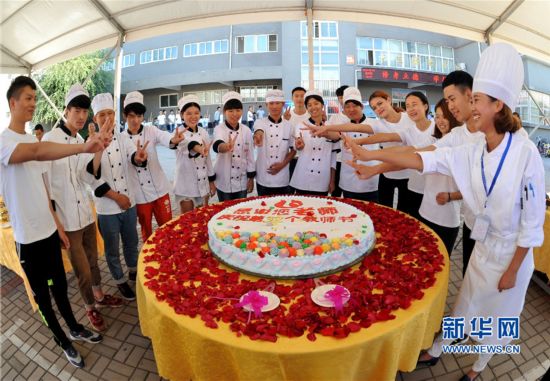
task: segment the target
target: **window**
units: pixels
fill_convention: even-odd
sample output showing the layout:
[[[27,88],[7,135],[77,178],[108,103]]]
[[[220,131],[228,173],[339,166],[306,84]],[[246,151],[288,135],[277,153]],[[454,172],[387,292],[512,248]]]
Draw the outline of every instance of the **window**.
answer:
[[[411,70],[418,70],[435,72],[440,73],[448,73],[454,70],[454,52],[452,48],[426,43],[367,37],[357,37],[356,43],[357,49],[357,61],[358,65],[369,66],[377,66]]]
[[[159,102],[160,108],[166,108],[177,107],[178,93],[173,93],[175,94],[168,94],[160,95],[159,98]]]
[[[236,53],[239,54],[275,52],[277,51],[277,36],[278,35],[274,34],[264,35],[252,35],[240,36],[236,37]]]
[[[222,96],[229,90],[225,89],[218,89],[216,90],[210,90],[184,93],[183,96],[193,94],[197,96],[199,100],[199,105],[220,105],[222,102]]]
[[[128,54],[123,56],[123,61],[122,66],[123,68],[136,65],[135,64],[135,55],[133,52],[132,54]]]
[[[314,39],[318,38],[329,39],[329,38],[334,39],[338,38],[337,26],[337,22],[329,21],[313,21],[313,37]],[[301,37],[307,39],[307,22],[301,22]]]
[[[524,123],[528,123],[532,125],[539,125],[544,124],[544,117],[532,99],[525,90],[521,90],[517,106],[515,111],[519,113],[521,118]],[[531,93],[540,107],[541,107],[545,115],[550,115],[550,94],[540,92],[531,90]]]
[[[171,46],[173,47],[168,47],[144,51],[140,53],[140,64],[145,64],[155,62],[177,59],[178,51],[178,46]]]
[[[217,40],[200,42],[185,44],[184,47],[184,57],[192,57],[197,56],[228,53],[228,40],[227,39],[223,40]]]
[[[113,71],[115,67],[114,58],[106,60],[101,66],[101,69],[104,71]]]
[[[265,102],[265,97],[268,90],[278,88],[274,85],[267,85],[265,86],[242,86],[238,89],[241,95],[244,102],[250,103],[255,102]]]

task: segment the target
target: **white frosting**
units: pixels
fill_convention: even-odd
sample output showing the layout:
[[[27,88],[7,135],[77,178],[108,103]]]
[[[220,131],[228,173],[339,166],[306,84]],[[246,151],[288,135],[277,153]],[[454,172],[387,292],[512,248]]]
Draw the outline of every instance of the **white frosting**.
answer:
[[[302,196],[278,196],[242,202],[225,209],[212,217],[208,224],[209,242],[211,250],[223,262],[232,267],[262,276],[282,278],[311,277],[342,269],[354,263],[371,250],[375,242],[375,233],[371,219],[366,213],[350,205],[330,199]],[[336,239],[346,240],[345,235],[350,234],[354,243],[351,247],[343,245],[339,248],[319,255],[308,255],[292,257],[283,257],[267,254],[263,258],[255,251],[245,251],[219,238],[217,234],[229,231],[254,233],[258,232],[273,233],[278,236],[291,237],[298,233],[312,232],[325,234],[329,240]]]

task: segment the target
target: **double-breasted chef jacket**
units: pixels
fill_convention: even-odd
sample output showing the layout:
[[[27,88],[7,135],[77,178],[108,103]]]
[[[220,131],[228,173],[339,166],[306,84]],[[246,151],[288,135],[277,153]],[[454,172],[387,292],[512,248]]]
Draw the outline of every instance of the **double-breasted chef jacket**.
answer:
[[[146,204],[162,197],[169,193],[171,186],[160,164],[156,148],[158,144],[168,147],[174,148],[170,141],[173,135],[167,131],[163,131],[152,125],[141,125],[136,134],[132,134],[129,129],[126,130],[129,140],[135,145],[138,139],[141,145],[148,141],[149,143],[146,149],[148,157],[146,166],[138,167],[132,165],[128,166],[129,185],[134,190],[135,199],[137,204]]]
[[[174,194],[179,196],[194,197],[205,197],[210,193],[209,182],[215,181],[216,178],[210,156],[204,157],[192,149],[198,145],[206,146],[210,144],[210,140],[206,129],[197,126],[193,129],[183,124],[185,139],[177,145],[176,154],[176,169],[174,181]]]
[[[294,188],[304,191],[323,192],[327,192],[329,188],[331,173],[331,168],[336,169],[336,160],[337,154],[340,148],[340,141],[336,141],[329,140],[324,137],[315,137],[307,130],[296,130],[296,133],[301,132],[304,143],[304,147],[301,151],[290,184]],[[310,117],[309,122],[314,125],[315,123]]]
[[[252,132],[247,126],[240,124],[235,128],[231,127],[226,121],[217,126],[214,132],[214,139],[213,150],[218,154],[215,162],[214,169],[216,176],[216,188],[225,193],[233,193],[243,191],[247,189],[247,179],[255,177],[255,171],[254,148]],[[228,143],[237,135],[233,151],[231,152],[220,153],[218,150],[219,145],[223,143]]]
[[[280,170],[277,174],[273,175],[267,172],[271,165],[282,162],[290,151],[294,149],[294,126],[288,121],[281,118],[276,121],[270,116],[257,120],[254,125],[254,132],[263,131],[263,142],[261,146],[257,147],[256,170],[256,179],[257,183],[265,187],[274,188],[285,187],[289,185],[290,180],[289,165]]]
[[[135,189],[132,188],[129,178],[129,167],[132,166],[143,168],[147,166],[147,160],[141,164],[137,164],[134,159],[137,148],[135,143],[130,140],[128,133],[124,132],[120,133],[115,128],[113,139],[110,144],[103,152],[101,159],[101,163],[97,174],[96,179],[101,179],[104,183],[94,190],[94,200],[98,214],[107,215],[112,215],[124,212],[115,201],[104,196],[110,190],[127,196],[131,203],[131,207],[135,206]]]
[[[87,167],[93,159],[94,155],[87,153],[80,153],[70,156],[48,162],[48,176],[50,188],[50,197],[54,202],[55,208],[65,231],[72,232],[82,229],[89,225],[95,221],[92,209],[89,188],[94,189],[102,183],[87,172]],[[80,144],[84,143],[84,139],[78,133],[73,137],[70,130],[66,126],[62,126],[52,130],[44,135],[43,141],[47,141],[64,144]]]

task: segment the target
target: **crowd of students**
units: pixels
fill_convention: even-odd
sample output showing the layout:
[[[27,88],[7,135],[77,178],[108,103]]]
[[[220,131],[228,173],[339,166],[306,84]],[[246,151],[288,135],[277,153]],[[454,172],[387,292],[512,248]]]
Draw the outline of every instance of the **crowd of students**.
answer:
[[[484,51],[475,78],[462,70],[449,73],[442,84],[443,97],[435,106],[435,121],[428,119],[429,103],[423,92],[411,91],[405,99],[406,111],[393,108],[389,94],[376,90],[367,100],[378,119],[365,117],[363,99],[358,88],[343,86],[336,91],[342,110],[327,121],[322,93],[297,87],[291,91],[294,108],[284,110],[285,100],[283,90],[269,90],[266,95],[267,117],[256,120],[253,131],[240,122],[244,110],[241,95],[230,90],[222,99],[223,122],[216,126],[212,139],[199,125],[201,106],[196,95],[186,95],[177,102],[183,125],[171,132],[142,124],[146,109],[140,92],[126,94],[123,113],[129,128],[121,133],[115,126],[113,96],[99,93],[92,100],[81,85],[72,86],[65,99],[65,125],[46,133],[41,143],[25,132],[25,123],[32,119],[35,103],[35,85],[29,77],[16,77],[7,93],[12,118],[9,126],[1,135],[2,194],[12,219],[17,250],[43,318],[72,364],[81,367],[85,364],[57,322],[49,296],[50,289],[74,340],[101,341],[101,335],[88,330],[75,321],[67,296],[67,287],[61,259],[61,245],[68,249],[90,324],[96,332],[107,329],[98,308],[122,306],[121,298],[103,293],[97,263],[96,224],[87,189],[92,189],[99,231],[105,243],[106,261],[123,300],[136,299],[129,282],[135,282],[138,250],[138,220],[144,242],[152,233],[153,215],[159,226],[173,218],[170,197],[172,191],[182,213],[207,203],[216,193],[219,201],[244,198],[256,188],[258,195],[297,194],[342,196],[391,206],[424,222],[440,236],[450,256],[454,246],[463,210],[463,265],[464,281],[452,315],[457,316],[520,316],[533,264],[532,249],[543,242],[544,200],[544,171],[538,151],[512,116],[523,81],[523,67],[518,53],[508,45],[495,44]],[[173,186],[166,178],[155,149],[159,144],[174,150],[176,170]],[[438,337],[431,349],[420,357],[419,363],[434,365],[442,352],[443,338]],[[475,380],[491,356],[482,354],[463,380]],[[78,134],[85,126],[90,107],[94,115],[86,143]],[[120,259],[120,240],[128,272],[124,271]],[[21,197],[21,188],[33,193],[32,200]],[[218,153],[212,164],[210,151]]]

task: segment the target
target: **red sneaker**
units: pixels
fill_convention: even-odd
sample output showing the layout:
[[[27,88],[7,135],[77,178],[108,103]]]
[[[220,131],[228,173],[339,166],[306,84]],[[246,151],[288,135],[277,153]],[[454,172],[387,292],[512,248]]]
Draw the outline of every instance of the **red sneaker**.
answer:
[[[99,309],[99,308],[103,308],[108,307],[115,308],[122,307],[124,303],[123,302],[121,298],[114,296],[106,294],[104,294],[104,298],[100,301],[96,300],[96,302],[95,307]]]
[[[105,330],[106,326],[104,321],[100,313],[97,309],[94,309],[86,311],[87,316],[93,329],[100,332]]]

